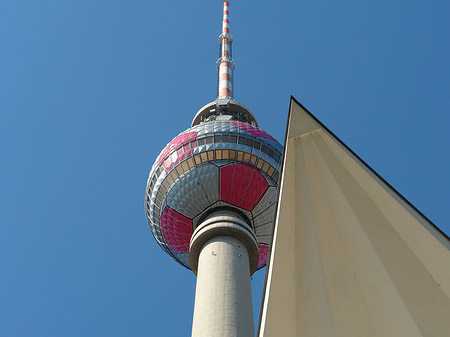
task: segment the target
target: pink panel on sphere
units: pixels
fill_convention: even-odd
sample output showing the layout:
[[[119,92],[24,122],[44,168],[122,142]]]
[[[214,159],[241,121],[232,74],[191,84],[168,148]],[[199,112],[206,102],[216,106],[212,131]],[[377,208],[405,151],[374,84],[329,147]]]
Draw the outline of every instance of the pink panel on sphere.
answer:
[[[234,173],[235,169],[235,165],[227,165],[229,166],[225,166],[220,169],[220,199],[223,201],[229,202],[230,201],[232,189]]]
[[[163,164],[165,157],[174,149],[181,144],[185,142],[190,139],[194,138],[197,136],[197,132],[188,132],[190,133],[185,133],[178,136],[169,143],[164,149],[160,155],[157,160],[160,164]],[[189,152],[190,153],[184,152],[184,154],[185,154],[183,158],[192,152],[192,148]],[[171,166],[177,161],[181,159],[183,159],[179,157],[177,160],[173,162],[170,166]],[[168,169],[167,166],[166,169]]]
[[[258,244],[259,253],[259,257],[258,268],[266,264],[268,256],[269,247],[266,245],[262,244]]]
[[[264,131],[250,124],[241,122],[233,121],[229,124],[236,126],[245,131],[251,134],[256,137],[266,138],[271,140],[276,141],[271,135]]]
[[[170,168],[180,161],[185,158],[193,152],[193,151],[194,150],[190,149],[183,153],[184,149],[183,147],[179,149],[175,155],[175,153],[168,157],[169,158],[165,160],[162,165],[166,170],[170,170]]]
[[[254,168],[248,166],[244,164],[233,164],[237,167],[235,167],[234,179],[231,197],[229,203],[234,205],[239,206],[243,200],[250,183],[252,179],[252,176],[254,172]]]
[[[220,196],[221,200],[250,211],[253,209],[264,194],[268,187],[268,183],[259,171],[255,167],[240,163],[226,165],[220,169]]]
[[[160,221],[160,225],[164,237],[166,242],[173,251],[177,253],[190,251],[189,250],[190,239],[193,233],[192,224],[192,220],[177,212],[171,208],[167,206],[164,210],[161,216]]]
[[[256,206],[263,196],[269,187],[269,186],[266,180],[263,176],[258,169],[254,168],[254,173],[250,184],[245,197],[240,206],[241,207],[248,210],[252,210]]]

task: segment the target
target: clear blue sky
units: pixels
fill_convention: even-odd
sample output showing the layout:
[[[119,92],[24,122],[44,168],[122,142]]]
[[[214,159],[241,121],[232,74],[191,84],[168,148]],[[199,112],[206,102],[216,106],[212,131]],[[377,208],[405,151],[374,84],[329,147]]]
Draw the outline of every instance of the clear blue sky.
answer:
[[[144,217],[144,192],[149,170],[162,148],[189,125],[197,109],[216,98],[215,62],[218,56],[217,36],[220,32],[221,1],[81,0],[2,0],[0,6],[0,337],[143,336],[190,336],[195,283],[194,275],[171,260],[154,242]],[[450,2],[446,0],[416,1],[386,0],[374,1],[231,1],[231,29],[235,39],[235,97],[253,111],[261,127],[283,142],[290,95],[295,96],[329,128],[439,227],[449,234],[450,184],[450,20]],[[265,270],[256,273],[253,281],[256,317]]]

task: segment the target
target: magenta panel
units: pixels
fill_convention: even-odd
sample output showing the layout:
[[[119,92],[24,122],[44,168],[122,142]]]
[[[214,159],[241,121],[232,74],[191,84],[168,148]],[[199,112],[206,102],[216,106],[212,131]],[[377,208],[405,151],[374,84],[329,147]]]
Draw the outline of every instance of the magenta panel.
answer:
[[[235,171],[231,197],[229,203],[238,206],[240,206],[243,200],[250,183],[251,182],[254,169],[253,167],[250,167],[244,164],[239,164],[232,164],[235,165]]]
[[[259,257],[258,268],[266,264],[268,256],[269,248],[267,245],[262,244],[258,244],[259,253]]]
[[[163,235],[166,242],[173,251],[177,253],[190,251],[189,250],[190,239],[193,233],[192,224],[192,220],[179,213],[168,206],[164,210],[161,216],[160,221],[160,226],[162,230]]]
[[[184,152],[185,148],[186,147],[183,147],[178,150],[175,158],[171,158],[173,157],[173,155],[169,156],[162,164],[165,169],[168,170],[177,163],[189,155],[193,152],[193,150],[189,148],[188,150]]]
[[[220,200],[227,202],[230,202],[233,182],[233,180],[235,169],[235,165],[231,164],[233,165],[228,165],[220,168]]]
[[[259,171],[255,168],[242,163],[237,163],[222,167],[220,171],[220,194],[221,200],[250,211],[253,209],[262,197],[268,188],[268,183]]]
[[[236,126],[245,131],[251,134],[256,137],[266,138],[272,140],[272,141],[276,141],[271,135],[264,131],[250,124],[241,122],[233,121],[229,124]]]
[[[171,141],[165,148],[160,155],[157,160],[160,164],[164,164],[164,165],[168,170],[174,164],[188,155],[192,153],[192,149],[188,148],[184,149],[182,154],[173,162],[165,160],[164,160],[167,155],[171,152],[178,146],[183,143],[191,139],[195,139],[197,135],[197,132],[188,132],[190,133],[185,133],[178,136]]]
[[[255,168],[254,174],[253,175],[245,197],[240,206],[241,207],[248,210],[252,210],[256,206],[263,196],[269,187],[268,183],[259,170]]]

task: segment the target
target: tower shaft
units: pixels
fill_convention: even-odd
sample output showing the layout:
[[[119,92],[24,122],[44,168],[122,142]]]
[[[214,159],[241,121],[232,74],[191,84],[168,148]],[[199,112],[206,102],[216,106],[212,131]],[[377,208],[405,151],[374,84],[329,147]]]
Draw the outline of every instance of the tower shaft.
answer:
[[[227,212],[218,212],[210,217],[197,228],[191,241],[190,260],[197,275],[197,281],[193,321],[192,336],[197,337],[224,336],[249,337],[254,335],[254,329],[250,277],[256,265],[258,257],[256,239],[249,226],[234,214]]]

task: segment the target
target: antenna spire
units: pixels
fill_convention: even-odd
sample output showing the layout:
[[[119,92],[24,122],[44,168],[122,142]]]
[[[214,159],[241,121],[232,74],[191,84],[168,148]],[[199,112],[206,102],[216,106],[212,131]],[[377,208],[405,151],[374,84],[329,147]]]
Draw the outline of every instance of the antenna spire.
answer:
[[[216,63],[218,71],[218,99],[232,99],[232,86],[233,82],[232,78],[233,72],[235,66],[234,61],[232,58],[232,43],[233,39],[230,33],[229,24],[229,1],[223,1],[223,13],[222,32],[219,36],[220,48],[220,56]]]

